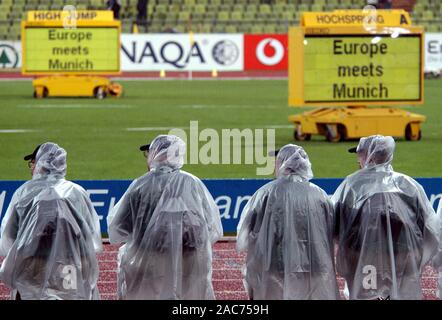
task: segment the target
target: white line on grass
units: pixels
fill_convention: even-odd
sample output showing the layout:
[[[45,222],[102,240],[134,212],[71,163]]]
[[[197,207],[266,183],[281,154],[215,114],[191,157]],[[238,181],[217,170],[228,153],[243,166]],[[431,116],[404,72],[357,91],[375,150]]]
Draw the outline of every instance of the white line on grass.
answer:
[[[175,129],[180,129],[189,130],[189,127],[175,127],[171,126],[169,127],[145,127],[127,128],[124,130],[129,131],[161,131]],[[270,129],[280,129],[293,128],[293,125],[264,125],[266,126],[245,127],[241,127],[238,129],[263,129],[261,128]],[[213,127],[216,129],[228,129],[230,128]]]
[[[1,128],[0,133],[22,133],[37,132],[42,130],[26,129],[2,129]]]
[[[282,129],[291,128],[291,129],[295,127],[292,125],[266,125],[268,126],[264,126],[264,128],[268,128],[272,129],[270,128],[277,129]]]
[[[40,109],[80,109],[85,108],[90,109],[92,108],[97,109],[116,109],[127,108],[131,108],[134,107],[130,105],[126,105],[100,104],[62,104],[64,105],[56,104],[37,104],[35,105],[29,104],[25,105],[20,105],[16,106],[19,108]]]
[[[124,130],[129,131],[159,131],[177,129],[189,129],[189,127],[141,127],[137,128],[127,128]]]
[[[222,110],[223,109],[273,109],[277,108],[277,106],[271,105],[181,105],[177,106],[180,108],[191,109],[218,109]]]

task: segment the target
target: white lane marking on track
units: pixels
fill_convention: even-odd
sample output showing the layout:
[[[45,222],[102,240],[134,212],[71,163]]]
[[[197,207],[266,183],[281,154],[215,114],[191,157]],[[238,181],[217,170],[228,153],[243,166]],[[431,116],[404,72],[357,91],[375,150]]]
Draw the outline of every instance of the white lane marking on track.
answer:
[[[20,133],[37,132],[42,130],[26,129],[2,129],[1,128],[0,133]]]
[[[129,131],[158,131],[176,129],[189,129],[189,127],[141,127],[137,128],[127,128],[124,130]]]
[[[287,76],[276,76],[270,77],[266,76],[260,77],[253,77],[249,76],[241,77],[215,77],[217,78],[211,77],[194,77],[191,81],[205,81],[209,80],[218,81],[226,81],[247,80],[245,81],[254,80],[260,81],[263,80],[288,80]],[[139,80],[148,81],[189,81],[188,77],[176,76],[169,76],[165,78],[160,78],[159,76],[151,77],[146,77],[141,76],[139,77],[112,77],[111,80],[120,81],[141,81]],[[13,81],[17,78],[12,78]],[[32,78],[28,79],[32,81]]]
[[[105,105],[99,104],[65,104],[61,105],[57,104],[40,104],[34,105],[31,104],[27,105],[19,105],[16,107],[21,108],[28,108],[33,109],[31,108],[40,109],[78,109],[85,108],[92,109],[90,108],[101,109],[108,109],[133,108],[133,106],[129,105],[121,105],[103,104]]]
[[[31,78],[21,78],[9,77],[3,78],[4,77],[0,78],[0,81],[8,82],[13,81],[33,81],[33,78],[29,77]]]

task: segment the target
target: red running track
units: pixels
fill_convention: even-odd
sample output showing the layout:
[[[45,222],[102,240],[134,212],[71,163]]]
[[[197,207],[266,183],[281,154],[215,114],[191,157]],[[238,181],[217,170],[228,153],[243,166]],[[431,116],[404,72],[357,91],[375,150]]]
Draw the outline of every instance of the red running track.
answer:
[[[213,285],[215,292],[216,298],[220,300],[240,300],[248,299],[248,295],[245,291],[242,280],[241,268],[245,258],[245,254],[238,254],[235,249],[235,242],[219,242],[214,246],[213,259]],[[117,246],[106,244],[103,251],[99,256],[99,263],[100,271],[98,287],[99,287],[101,299],[106,300],[113,300],[117,298],[116,293],[117,269]],[[427,267],[422,278],[422,285],[424,293],[424,299],[429,300],[437,299],[436,295],[437,283],[437,272],[430,267]],[[0,283],[0,299],[4,300],[9,298],[10,291],[4,284]],[[342,292],[344,282],[342,278],[338,278],[339,285]]]

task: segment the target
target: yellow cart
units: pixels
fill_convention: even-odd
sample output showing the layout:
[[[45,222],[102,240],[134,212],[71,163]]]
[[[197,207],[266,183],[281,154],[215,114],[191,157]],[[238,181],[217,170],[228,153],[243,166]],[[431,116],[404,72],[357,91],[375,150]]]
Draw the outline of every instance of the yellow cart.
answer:
[[[122,86],[109,80],[108,78],[96,76],[72,76],[67,75],[63,76],[55,76],[41,77],[33,80],[34,94],[34,98],[59,97],[94,97],[98,99],[104,99],[107,95],[118,97],[122,95]]]
[[[324,135],[329,142],[336,142],[343,141],[347,139],[354,139],[375,134],[381,134],[396,137],[404,137],[410,141],[420,140],[422,135],[420,125],[426,120],[425,116],[403,110],[396,108],[375,108],[353,107],[345,108],[320,108],[299,114],[289,116],[289,121],[295,125],[294,135],[294,139],[299,141],[310,140],[312,135]]]

